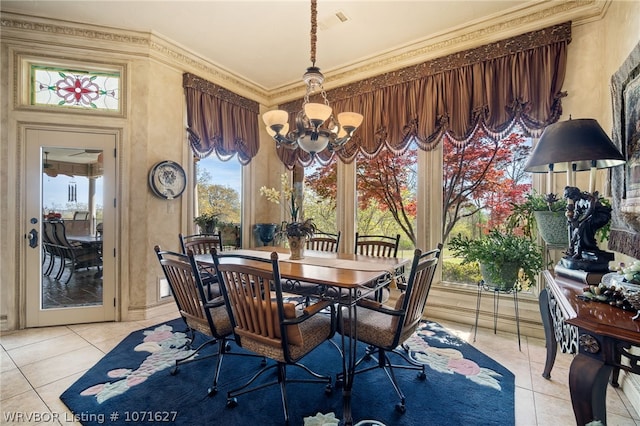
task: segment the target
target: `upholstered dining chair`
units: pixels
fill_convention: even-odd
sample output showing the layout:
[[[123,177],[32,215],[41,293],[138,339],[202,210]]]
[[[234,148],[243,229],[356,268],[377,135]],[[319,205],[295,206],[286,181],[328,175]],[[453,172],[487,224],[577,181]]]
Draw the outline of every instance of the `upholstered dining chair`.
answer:
[[[333,303],[322,301],[307,307],[301,311],[296,311],[294,303],[284,301],[277,253],[273,252],[268,260],[249,256],[214,251],[212,255],[219,278],[223,295],[229,312],[236,343],[241,347],[252,352],[272,359],[276,363],[267,366],[253,376],[244,385],[227,393],[227,407],[236,407],[238,396],[274,385],[279,385],[285,421],[288,425],[289,415],[286,388],[286,384],[294,382],[317,382],[326,384],[325,391],[329,395],[332,391],[332,378],[314,372],[299,361],[322,343],[332,337],[335,332],[335,309]],[[287,366],[298,366],[315,378],[303,379],[287,378]],[[251,386],[259,377],[272,369],[277,369],[277,379],[264,383]],[[324,309],[328,309],[330,313],[320,312]]]
[[[229,352],[230,348],[228,342],[232,335],[232,328],[230,319],[222,296],[212,300],[207,299],[202,285],[200,271],[190,250],[186,254],[182,254],[169,251],[163,251],[156,245],[154,249],[174,297],[178,310],[188,329],[191,341],[193,341],[196,330],[209,338],[198,347],[187,357],[176,360],[175,365],[171,371],[172,376],[176,374],[180,365],[193,361],[207,358],[194,358],[202,349],[209,345],[218,343],[216,364],[212,386],[208,390],[208,395],[213,397],[217,392],[217,386],[224,355],[228,353],[235,356],[249,356],[244,353]],[[265,361],[263,357],[263,365]]]
[[[357,302],[357,318],[355,326],[358,340],[368,345],[365,355],[357,361],[355,374],[359,374],[379,368],[384,369],[401,401],[394,406],[398,412],[404,413],[406,409],[405,404],[405,397],[397,382],[394,369],[404,369],[419,370],[418,378],[422,380],[426,378],[423,365],[412,360],[407,356],[408,348],[402,344],[415,332],[421,321],[429,292],[438,263],[442,244],[438,244],[437,248],[426,252],[416,249],[414,255],[406,290],[399,297],[394,306],[389,306],[367,299],[363,299]],[[340,331],[345,335],[350,335],[351,326],[349,318],[341,318],[338,322],[341,326]],[[397,355],[405,360],[407,364],[392,364],[389,354]],[[375,361],[376,365],[358,369],[363,363],[371,359]],[[342,380],[339,374],[338,381]]]
[[[196,255],[209,255],[213,249],[223,250],[221,232],[216,233],[205,233],[189,235],[184,235],[180,232],[179,237],[182,254],[186,254],[189,249]],[[221,296],[218,285],[218,278],[214,268],[209,265],[198,264],[202,279],[202,284],[206,286],[208,299],[212,299]]]
[[[332,252],[338,252],[341,234],[340,230],[336,233],[328,233],[317,231],[312,237],[307,239],[306,245],[306,249],[319,251]]]

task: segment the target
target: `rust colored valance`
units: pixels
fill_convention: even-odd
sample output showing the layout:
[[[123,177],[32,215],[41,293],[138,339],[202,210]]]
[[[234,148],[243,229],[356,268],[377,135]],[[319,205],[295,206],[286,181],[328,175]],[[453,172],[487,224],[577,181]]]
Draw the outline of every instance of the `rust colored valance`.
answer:
[[[187,108],[187,129],[190,145],[195,155],[199,158],[204,158],[214,153],[222,160],[226,160],[237,153],[240,164],[247,164],[257,154],[259,145],[258,126],[259,103],[240,96],[211,82],[207,81],[192,74],[186,73],[183,76],[183,85],[185,92]]]
[[[567,95],[561,91],[565,76],[567,48],[571,38],[571,22],[554,26],[380,75],[329,91],[327,95],[335,111],[353,111],[363,114],[364,121],[350,142],[336,153],[344,162],[351,163],[359,152],[367,158],[372,158],[385,148],[397,154],[404,152],[413,140],[421,150],[432,150],[446,133],[456,143],[463,144],[469,141],[476,129],[483,128],[488,135],[497,139],[506,136],[515,124],[520,124],[528,136],[538,136],[546,126],[558,120],[561,114],[561,98]],[[290,168],[296,163],[308,165],[312,160],[307,153],[299,149],[292,150],[282,147],[278,151],[279,158]],[[291,120],[301,108],[302,100],[297,100],[278,107],[290,112]],[[325,150],[318,155],[318,162],[325,163],[331,159],[332,154]]]

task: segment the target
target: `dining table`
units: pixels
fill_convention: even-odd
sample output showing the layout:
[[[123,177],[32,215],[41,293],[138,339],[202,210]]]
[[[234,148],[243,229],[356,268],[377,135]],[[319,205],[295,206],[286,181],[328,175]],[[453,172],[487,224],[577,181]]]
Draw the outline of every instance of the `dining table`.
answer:
[[[351,332],[340,335],[343,354],[342,361],[342,386],[343,408],[342,425],[353,425],[351,401],[356,362],[358,341],[357,336],[357,302],[364,298],[373,296],[385,286],[392,285],[403,278],[406,266],[410,263],[410,259],[380,257],[366,255],[305,250],[304,259],[292,260],[288,249],[283,247],[264,246],[256,248],[225,251],[248,256],[269,259],[272,252],[278,252],[279,267],[281,278],[289,282],[300,282],[317,284],[319,291],[314,295],[323,300],[328,300],[336,303],[342,311],[343,326],[348,325]],[[214,265],[211,255],[195,255],[195,260],[200,263]],[[293,285],[283,290],[295,294],[297,286]],[[265,264],[265,269],[270,266]]]

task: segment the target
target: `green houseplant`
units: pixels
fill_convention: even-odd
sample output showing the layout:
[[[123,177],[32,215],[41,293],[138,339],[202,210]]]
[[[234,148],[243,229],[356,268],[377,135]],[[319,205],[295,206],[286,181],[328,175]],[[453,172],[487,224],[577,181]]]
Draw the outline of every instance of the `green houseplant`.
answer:
[[[512,212],[508,219],[508,225],[511,229],[516,228],[521,228],[526,236],[533,237],[535,229],[549,246],[568,247],[569,244],[567,219],[565,214],[567,204],[566,200],[557,198],[556,194],[551,193],[543,195],[534,192],[527,195],[525,201],[521,203],[511,203]]]
[[[521,203],[511,203],[512,212],[507,219],[509,229],[521,228],[526,236],[533,237],[535,229],[548,246],[568,248],[569,244],[569,232],[566,214],[567,200],[563,198],[558,198],[554,193],[542,194],[534,192],[527,195],[525,201]],[[610,223],[597,230],[596,234],[601,242],[607,240],[610,230]],[[600,196],[599,201],[606,206],[610,206],[610,201]]]
[[[218,215],[210,212],[203,212],[202,214],[194,218],[194,223],[199,227],[201,232],[208,233],[214,233],[219,221]]]
[[[510,232],[504,232],[494,229],[479,239],[472,239],[458,234],[449,241],[449,247],[454,255],[463,259],[463,263],[479,263],[483,278],[486,283],[502,290],[510,290],[516,285],[520,289],[533,282],[537,273],[542,270],[544,262],[541,248],[531,239],[525,236],[516,235]]]

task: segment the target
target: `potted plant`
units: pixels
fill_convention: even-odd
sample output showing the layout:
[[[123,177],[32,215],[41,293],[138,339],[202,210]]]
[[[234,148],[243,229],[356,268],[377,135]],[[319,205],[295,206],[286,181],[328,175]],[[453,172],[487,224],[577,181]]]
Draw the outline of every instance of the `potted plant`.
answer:
[[[533,237],[534,228],[547,245],[565,248],[569,248],[569,231],[566,213],[567,199],[559,198],[553,193],[543,195],[534,192],[527,195],[525,201],[521,203],[511,203],[512,211],[511,215],[506,219],[510,229],[521,228],[526,236]],[[607,240],[610,230],[610,223],[597,230],[596,234],[601,242]],[[610,206],[610,201],[600,196],[599,201],[606,206]]]
[[[308,219],[299,221],[298,216],[302,202],[302,194],[291,186],[287,174],[282,174],[281,179],[281,184],[282,190],[279,191],[274,188],[261,187],[260,190],[261,195],[265,196],[269,201],[279,205],[281,198],[284,198],[289,210],[291,217],[291,222],[288,223],[284,222],[281,228],[281,232],[286,235],[291,253],[290,259],[300,259],[304,258],[304,248],[306,244],[306,239],[312,236],[316,231],[316,227],[312,219]]]
[[[316,227],[312,219],[307,219],[301,222],[292,222],[287,224],[285,228],[285,232],[288,240],[291,253],[290,259],[294,259],[295,260],[304,258],[304,249],[306,245],[306,240],[310,237],[314,235],[316,231]]]
[[[534,228],[538,233],[549,246],[568,247],[569,243],[568,234],[568,225],[566,215],[566,208],[567,204],[566,200],[557,198],[556,194],[551,193],[543,195],[534,192],[527,195],[525,201],[521,203],[511,203],[512,208],[512,212],[508,219],[509,228],[521,228],[526,236],[532,237]]]
[[[200,232],[207,233],[214,233],[219,221],[218,215],[211,212],[205,212],[200,215],[194,218],[194,223],[200,228]]]
[[[494,229],[479,239],[472,239],[458,234],[449,241],[449,247],[454,255],[462,258],[464,263],[479,263],[483,279],[488,284],[502,290],[511,290],[516,285],[518,290],[533,282],[537,273],[542,270],[544,262],[541,248],[531,239],[525,236],[516,235],[510,232],[504,232]]]

